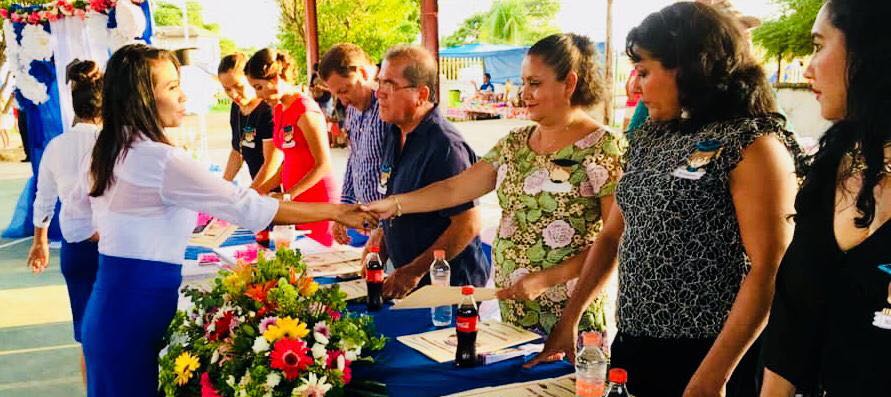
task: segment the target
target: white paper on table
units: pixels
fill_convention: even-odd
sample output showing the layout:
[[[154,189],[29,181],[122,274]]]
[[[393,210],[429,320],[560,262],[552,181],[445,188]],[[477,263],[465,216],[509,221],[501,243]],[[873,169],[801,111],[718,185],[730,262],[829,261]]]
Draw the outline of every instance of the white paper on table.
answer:
[[[500,397],[504,396],[521,397],[573,397],[576,395],[575,390],[575,374],[569,374],[560,377],[498,386],[481,388],[449,395],[445,397]]]
[[[324,252],[310,253],[306,253],[303,257],[304,262],[311,266],[318,266],[348,262],[356,261],[357,260],[361,261],[361,250],[348,248],[341,248]]]
[[[463,299],[461,292],[462,287],[452,286],[441,286],[427,285],[415,291],[406,297],[398,301],[391,309],[395,310],[404,309],[430,308],[449,305],[457,305],[461,303]],[[474,288],[474,299],[479,302],[496,299],[497,288]]]
[[[541,336],[516,326],[506,323],[494,321],[482,321],[478,323],[477,344],[476,350],[478,354],[491,352],[539,339]],[[419,334],[400,336],[397,340],[439,363],[449,362],[455,359],[457,347],[457,336],[455,327],[451,327]]]
[[[347,294],[346,300],[350,300],[367,296],[367,286],[365,280],[360,278],[360,279],[353,280],[336,283],[332,284],[324,285],[320,286],[324,288],[328,287],[339,286],[340,290]]]

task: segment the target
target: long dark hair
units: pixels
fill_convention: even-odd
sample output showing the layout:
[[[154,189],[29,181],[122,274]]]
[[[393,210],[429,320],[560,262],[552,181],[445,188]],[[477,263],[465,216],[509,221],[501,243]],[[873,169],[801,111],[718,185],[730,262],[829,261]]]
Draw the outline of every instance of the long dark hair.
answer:
[[[71,84],[72,103],[74,112],[76,116],[82,119],[91,120],[99,118],[102,110],[102,100],[103,78],[102,72],[96,62],[89,60],[83,60],[75,59],[66,66],[66,82]]]
[[[857,172],[856,161],[852,161],[852,166],[840,172],[838,168],[843,157],[855,150],[865,163],[866,167],[862,172],[862,185],[856,197],[856,206],[860,216],[854,219],[857,228],[867,228],[875,219],[875,199],[873,191],[882,177],[885,166],[884,148],[891,140],[891,119],[886,115],[891,106],[891,79],[886,75],[891,68],[891,37],[887,30],[887,16],[891,14],[891,5],[886,1],[848,0],[829,0],[827,4],[830,22],[844,34],[846,50],[846,112],[843,119],[836,122],[820,140],[820,149],[796,201],[796,210],[799,215],[815,213],[823,209],[821,195],[825,188],[842,186],[845,179]]]
[[[775,98],[764,73],[751,51],[739,24],[728,16],[702,3],[684,2],[671,5],[649,15],[641,24],[630,31],[626,40],[626,53],[636,63],[642,59],[641,50],[645,51],[662,64],[664,68],[675,70],[680,105],[695,125],[738,117],[765,116],[773,114],[777,108]]]
[[[139,138],[169,144],[158,115],[153,89],[152,64],[161,61],[170,61],[179,70],[179,64],[172,52],[140,44],[125,45],[115,52],[108,62],[104,79],[102,116],[103,126],[93,150],[90,171],[93,183],[89,196],[100,197],[114,182],[114,166],[123,159],[135,140]]]

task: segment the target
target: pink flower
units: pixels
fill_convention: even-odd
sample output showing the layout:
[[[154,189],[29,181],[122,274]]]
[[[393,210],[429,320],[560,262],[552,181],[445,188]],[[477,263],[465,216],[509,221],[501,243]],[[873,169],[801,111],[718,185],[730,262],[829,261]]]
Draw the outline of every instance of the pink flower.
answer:
[[[571,297],[574,290],[577,284],[578,280],[578,278],[573,278],[566,283],[566,291],[567,297]]]
[[[330,350],[326,359],[326,367],[332,369],[337,369],[343,372],[343,380],[345,384],[349,383],[351,379],[351,371],[350,367],[351,361],[346,359],[343,352],[339,350]]]
[[[547,171],[539,169],[530,174],[525,178],[524,185],[523,189],[525,193],[531,195],[535,195],[541,192],[543,184],[547,181],[549,176]]]
[[[86,11],[82,9],[75,9],[73,13],[76,16],[82,19],[84,19],[86,15]]]
[[[270,317],[266,317],[262,319],[259,325],[259,330],[261,334],[265,333],[269,326],[275,324],[275,323],[278,319],[277,317],[271,316]]]
[[[11,21],[15,23],[19,23],[23,22],[23,18],[18,13],[14,13],[11,17]]]
[[[586,149],[592,146],[598,142],[602,138],[605,133],[604,129],[599,129],[587,135],[581,139],[575,142],[575,146],[581,149]]]
[[[507,239],[511,237],[516,231],[517,227],[513,218],[513,214],[509,214],[502,216],[498,232],[499,238]]]
[[[505,164],[503,164],[498,167],[497,172],[496,183],[495,188],[498,189],[501,184],[506,176],[507,171],[509,167]]]
[[[200,378],[201,390],[201,397],[221,397],[213,385],[207,372],[204,372]]]
[[[596,192],[600,191],[600,190],[609,178],[609,171],[605,168],[598,164],[594,163],[590,163],[586,165],[586,172],[592,189]]]
[[[526,268],[520,268],[515,270],[509,275],[509,286],[513,285],[526,276],[531,272]]]
[[[8,18],[9,17],[9,13],[7,9],[3,8],[1,9],[0,10],[0,17],[4,18]]]
[[[589,181],[584,181],[580,184],[579,189],[580,195],[583,197],[591,197],[595,196],[596,193],[591,185]]]
[[[27,21],[32,24],[36,24],[40,22],[40,18],[39,14],[35,12],[29,15]]]
[[[563,220],[555,220],[548,225],[543,232],[543,237],[546,244],[552,248],[560,248],[569,244],[575,234],[575,231],[570,224]]]

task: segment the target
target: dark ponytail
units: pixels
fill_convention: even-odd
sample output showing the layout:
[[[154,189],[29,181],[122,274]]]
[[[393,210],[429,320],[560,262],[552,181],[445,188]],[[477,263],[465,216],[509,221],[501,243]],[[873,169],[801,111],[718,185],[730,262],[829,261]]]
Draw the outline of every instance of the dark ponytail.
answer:
[[[293,62],[290,56],[283,52],[268,48],[264,48],[252,55],[245,65],[244,70],[247,76],[254,79],[269,80],[276,78],[282,79],[287,82],[293,82],[295,79],[295,73],[293,69]]]
[[[101,115],[102,107],[102,94],[103,78],[101,70],[96,62],[89,60],[80,61],[76,59],[66,66],[66,82],[71,84],[71,90],[73,109],[76,116],[81,119],[90,120],[98,119]]]
[[[590,107],[603,101],[606,85],[600,73],[597,57],[597,51],[590,39],[574,33],[552,34],[535,43],[528,51],[527,56],[537,56],[554,71],[558,81],[564,81],[570,72],[575,72],[578,77],[575,90],[571,95],[570,102],[572,106]]]

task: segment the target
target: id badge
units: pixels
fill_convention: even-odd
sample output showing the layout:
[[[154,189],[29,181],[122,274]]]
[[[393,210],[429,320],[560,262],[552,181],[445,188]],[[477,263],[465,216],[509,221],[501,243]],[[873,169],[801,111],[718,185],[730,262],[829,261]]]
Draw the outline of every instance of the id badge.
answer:
[[[253,127],[248,126],[243,129],[242,133],[242,137],[241,146],[253,149],[257,146],[255,140],[256,132]]]
[[[381,165],[379,179],[377,189],[378,193],[385,195],[387,192],[388,183],[391,175],[391,167],[388,165]]]
[[[295,143],[294,138],[293,125],[288,125],[283,128],[283,139],[282,148],[294,148],[296,145],[296,141]]]
[[[671,173],[672,176],[683,179],[698,180],[702,178],[706,173],[705,167],[720,157],[723,149],[720,143],[716,140],[709,139],[696,144],[694,151],[687,160],[685,165],[680,166]]]
[[[888,283],[888,293],[886,303],[890,306],[886,306],[883,310],[874,312],[874,319],[872,324],[877,327],[887,330],[891,330],[891,282]],[[878,266],[879,270],[891,276],[891,264],[883,264]]]

